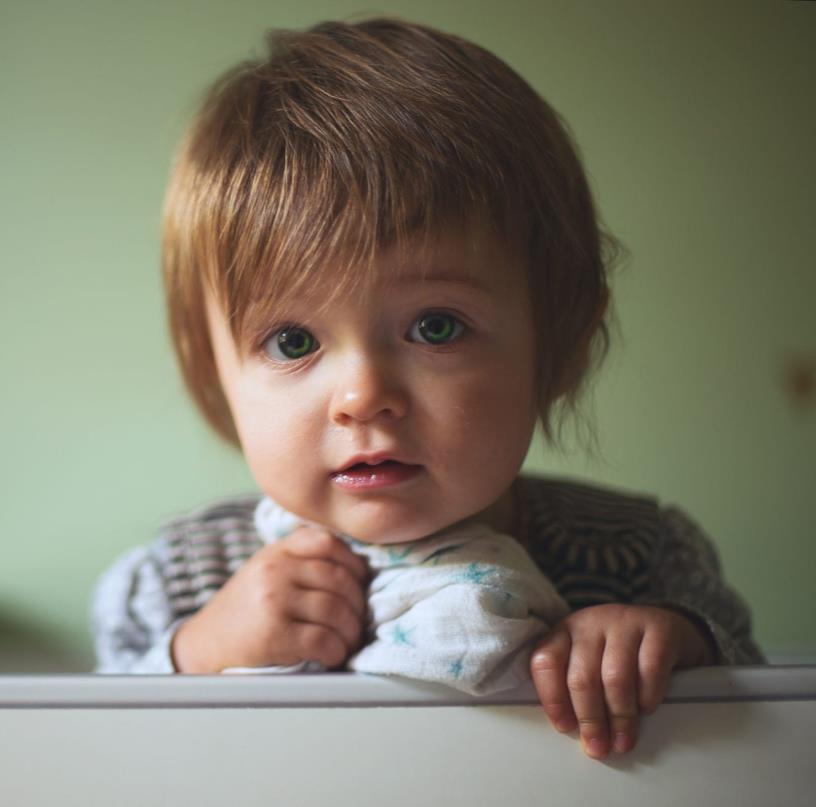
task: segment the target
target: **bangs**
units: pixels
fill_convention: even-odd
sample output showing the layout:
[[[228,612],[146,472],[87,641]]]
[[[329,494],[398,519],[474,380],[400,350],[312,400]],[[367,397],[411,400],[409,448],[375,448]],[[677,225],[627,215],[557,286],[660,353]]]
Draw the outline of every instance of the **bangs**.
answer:
[[[383,263],[377,259],[387,250],[414,255],[432,252],[433,242],[446,232],[464,230],[478,222],[498,220],[488,212],[484,194],[468,186],[466,178],[449,167],[430,169],[420,161],[389,162],[382,158],[374,161],[351,151],[338,152],[310,143],[312,154],[298,148],[281,156],[281,174],[272,177],[268,165],[254,166],[251,174],[233,176],[226,182],[245,189],[229,220],[200,231],[204,243],[208,233],[223,232],[225,236],[207,245],[206,252],[217,255],[205,277],[229,320],[236,344],[242,345],[256,336],[278,312],[288,309],[295,300],[329,306],[338,298],[366,294],[375,281],[384,282]],[[397,261],[387,263],[396,274],[400,265]],[[427,264],[421,261],[416,269],[420,276]]]
[[[488,222],[495,235],[507,240],[510,221],[518,225],[520,206],[507,198],[506,188],[524,186],[522,176],[514,183],[507,125],[483,126],[478,133],[471,133],[475,107],[489,105],[482,83],[469,94],[467,85],[418,80],[408,72],[386,71],[395,56],[379,39],[362,37],[351,50],[334,40],[329,48],[319,29],[293,40],[286,31],[270,35],[271,60],[240,64],[215,83],[183,146],[174,179],[187,186],[173,197],[186,201],[187,222],[177,232],[187,240],[188,266],[196,266],[222,307],[237,344],[242,346],[269,315],[320,287],[321,300],[365,291],[373,278],[375,257],[385,249],[421,248],[448,229],[466,227],[474,221]],[[494,110],[485,108],[482,120],[498,120]],[[425,63],[423,70],[431,73],[435,65]]]

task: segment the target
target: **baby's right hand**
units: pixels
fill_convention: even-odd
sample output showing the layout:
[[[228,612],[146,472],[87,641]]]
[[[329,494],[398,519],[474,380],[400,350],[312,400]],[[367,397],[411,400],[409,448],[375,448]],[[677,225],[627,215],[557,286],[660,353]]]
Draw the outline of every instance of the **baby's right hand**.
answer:
[[[171,652],[176,670],[183,673],[216,673],[228,667],[257,667],[295,664],[302,661],[318,661],[328,668],[339,667],[359,647],[366,618],[365,588],[369,576],[366,561],[353,553],[343,541],[323,529],[303,526],[283,539],[263,547],[240,568],[200,611],[180,626],[172,641]]]

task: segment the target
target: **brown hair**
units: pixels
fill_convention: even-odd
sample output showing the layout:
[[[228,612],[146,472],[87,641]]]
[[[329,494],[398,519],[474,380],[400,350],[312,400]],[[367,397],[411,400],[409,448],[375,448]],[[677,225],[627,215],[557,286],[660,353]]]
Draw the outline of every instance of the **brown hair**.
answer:
[[[621,251],[619,243],[600,228],[588,183],[568,127],[558,114],[510,67],[480,46],[427,27],[393,19],[377,18],[353,24],[327,22],[303,32],[273,31],[268,34],[268,56],[239,63],[215,81],[180,145],[167,191],[163,221],[162,260],[171,334],[188,390],[211,425],[225,439],[238,445],[235,427],[218,379],[206,321],[205,293],[212,289],[223,308],[237,344],[246,342],[257,308],[315,286],[331,264],[333,287],[340,291],[365,280],[378,250],[430,237],[442,227],[487,220],[509,249],[518,250],[527,269],[538,336],[540,416],[545,433],[552,440],[552,405],[572,410],[592,363],[605,355],[610,340],[606,323],[607,271]]]

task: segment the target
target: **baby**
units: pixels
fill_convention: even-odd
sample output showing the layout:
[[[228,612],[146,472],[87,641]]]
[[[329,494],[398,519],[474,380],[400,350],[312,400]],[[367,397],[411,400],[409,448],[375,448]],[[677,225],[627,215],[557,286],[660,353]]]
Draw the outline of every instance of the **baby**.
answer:
[[[518,475],[537,424],[553,440],[557,418],[575,407],[581,388],[607,346],[608,272],[617,242],[601,230],[584,171],[564,124],[543,99],[502,61],[474,44],[419,25],[382,18],[270,35],[268,57],[239,64],[215,82],[181,144],[166,197],[162,252],[171,331],[187,389],[219,435],[241,448],[263,495],[227,500],[169,522],[154,545],[127,553],[105,574],[96,592],[94,614],[100,672],[216,673],[231,668],[302,669],[307,663],[440,680],[476,693],[501,688],[531,675],[550,722],[560,731],[579,729],[584,750],[597,759],[635,746],[639,714],[658,707],[673,668],[705,664],[761,662],[744,602],[723,582],[713,545],[682,512],[639,497],[559,480]]]

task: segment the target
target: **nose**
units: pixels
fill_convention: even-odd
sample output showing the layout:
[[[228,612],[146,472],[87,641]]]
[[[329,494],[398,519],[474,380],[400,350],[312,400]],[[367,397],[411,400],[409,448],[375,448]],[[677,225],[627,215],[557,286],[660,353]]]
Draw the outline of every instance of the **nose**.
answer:
[[[397,420],[405,416],[408,408],[408,396],[400,372],[388,355],[371,352],[358,352],[347,357],[335,368],[335,384],[330,403],[330,418],[332,422],[343,426],[380,419]]]

